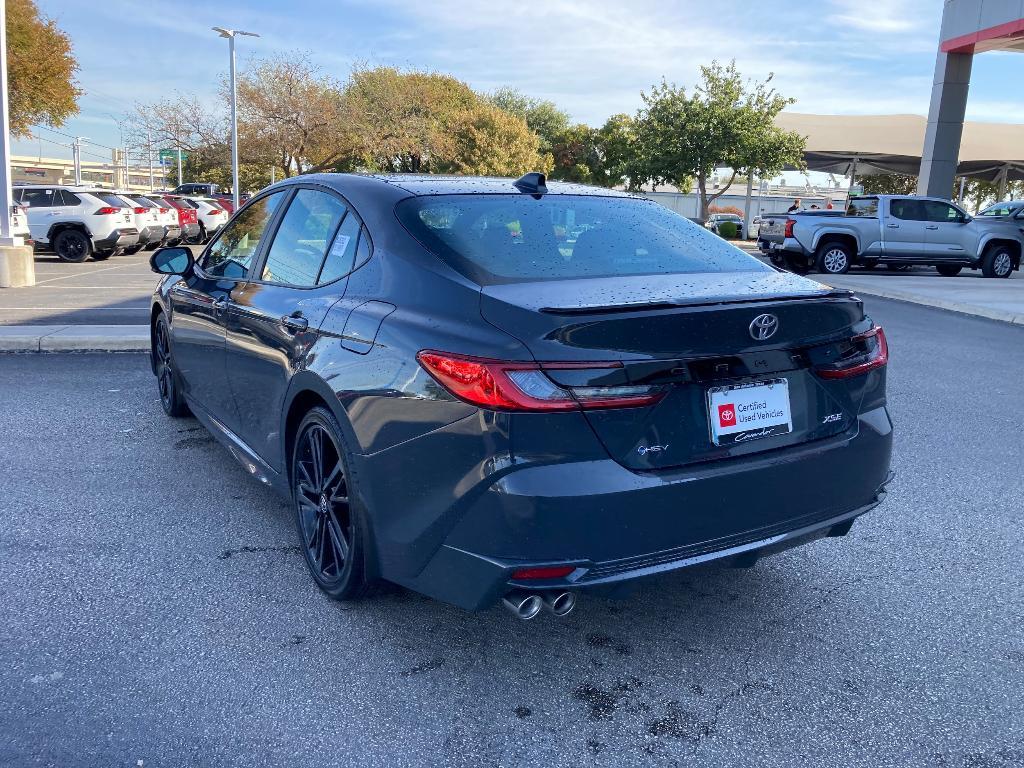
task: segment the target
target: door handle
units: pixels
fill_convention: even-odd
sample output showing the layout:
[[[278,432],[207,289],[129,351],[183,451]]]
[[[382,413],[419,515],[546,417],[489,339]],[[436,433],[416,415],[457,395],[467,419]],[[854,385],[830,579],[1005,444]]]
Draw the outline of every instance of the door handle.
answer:
[[[214,300],[212,305],[214,310],[217,314],[221,314],[225,312],[231,302],[226,296],[221,296]]]
[[[887,228],[891,228],[896,229],[894,228],[899,228],[900,225],[895,223],[889,223],[885,226],[887,226]]]
[[[303,331],[308,329],[309,323],[308,319],[301,314],[301,312],[296,312],[291,315],[282,317],[280,321],[285,328],[295,331]]]
[[[937,230],[939,226],[935,225],[927,225],[924,227],[928,230]]]

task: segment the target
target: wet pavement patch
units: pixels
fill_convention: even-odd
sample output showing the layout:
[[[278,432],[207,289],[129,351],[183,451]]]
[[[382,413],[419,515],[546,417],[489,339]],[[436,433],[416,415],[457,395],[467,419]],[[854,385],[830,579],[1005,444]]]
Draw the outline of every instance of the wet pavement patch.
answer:
[[[301,548],[293,545],[291,546],[245,546],[223,550],[217,557],[222,560],[227,559],[239,554],[262,553],[301,554]]]

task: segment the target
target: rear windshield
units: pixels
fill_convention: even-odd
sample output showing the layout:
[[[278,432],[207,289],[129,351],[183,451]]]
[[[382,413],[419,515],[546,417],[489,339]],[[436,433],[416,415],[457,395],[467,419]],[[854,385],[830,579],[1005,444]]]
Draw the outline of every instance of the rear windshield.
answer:
[[[524,194],[505,195],[456,195],[415,197],[402,201],[395,209],[400,220],[419,241],[468,278],[481,285],[535,281],[638,275],[771,271],[768,266],[727,243],[717,235],[656,203],[636,198],[554,195],[537,198]]]
[[[91,191],[90,194],[108,204],[109,206],[123,208],[128,207],[127,202],[115,194],[101,191]]]
[[[139,196],[134,196],[126,198],[133,201],[138,205],[151,208],[158,207],[156,203],[147,198]]]

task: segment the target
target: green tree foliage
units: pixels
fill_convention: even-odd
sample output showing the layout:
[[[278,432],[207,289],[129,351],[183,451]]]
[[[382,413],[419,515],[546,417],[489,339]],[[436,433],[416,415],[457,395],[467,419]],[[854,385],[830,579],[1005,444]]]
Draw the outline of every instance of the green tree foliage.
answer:
[[[886,194],[907,195],[916,194],[918,179],[917,175],[910,175],[887,173],[861,176],[856,180],[863,186],[865,194]]]
[[[492,94],[488,99],[497,107],[524,120],[528,126],[539,138],[539,150],[541,154],[552,154],[554,145],[560,136],[570,129],[570,119],[568,114],[560,109],[551,101],[532,98],[515,89],[509,88],[502,88]]]
[[[522,118],[504,111],[474,92],[469,86],[453,77],[433,73],[403,72],[392,67],[356,70],[345,91],[346,119],[352,142],[352,151],[339,167],[396,172],[439,173],[445,172],[513,174],[541,167],[537,138]]]
[[[59,127],[70,117],[78,113],[77,101],[82,92],[76,85],[74,77],[78,67],[68,36],[58,28],[55,22],[42,17],[33,0],[8,0],[6,9],[7,58],[9,85],[9,117],[11,134],[16,137],[30,136],[30,127],[36,123]]]
[[[744,82],[734,63],[724,65],[715,62],[701,69],[702,80],[692,93],[664,81],[642,96],[645,105],[638,113],[636,122],[637,170],[643,181],[672,184],[686,190],[692,179],[696,178],[701,200],[701,216],[706,217],[709,204],[726,190],[740,170],[763,177],[773,175],[787,166],[802,167],[803,136],[775,127],[773,118],[794,100],[782,96],[770,87],[771,76],[761,83]],[[716,193],[708,194],[707,181],[719,167],[732,168],[732,178]]]

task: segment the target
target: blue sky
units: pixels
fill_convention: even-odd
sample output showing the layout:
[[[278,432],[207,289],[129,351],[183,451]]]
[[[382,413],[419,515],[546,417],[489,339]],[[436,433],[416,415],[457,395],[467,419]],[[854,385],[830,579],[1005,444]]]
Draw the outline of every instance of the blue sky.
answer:
[[[263,37],[239,39],[240,61],[282,50],[303,50],[327,72],[343,79],[354,63],[420,68],[453,74],[483,92],[507,85],[557,103],[578,121],[598,125],[610,114],[636,111],[642,91],[663,77],[686,86],[695,82],[700,64],[734,58],[744,75],[761,78],[774,71],[779,90],[798,99],[793,111],[845,114],[927,113],[942,0],[806,0],[790,3],[762,3],[749,0],[709,3],[699,0],[519,0],[377,0],[367,3],[344,0],[101,0],[37,0],[42,10],[70,34],[80,64],[81,114],[61,128],[64,133],[88,136],[95,144],[87,149],[88,159],[109,159],[109,148],[121,144],[118,122],[134,103],[151,101],[178,91],[195,92],[212,101],[227,66],[227,43],[209,28],[220,25],[259,32]],[[1024,122],[1024,55],[991,53],[976,58],[967,118],[984,121]],[[41,129],[42,140],[15,141],[13,153],[70,157],[63,136]]]

